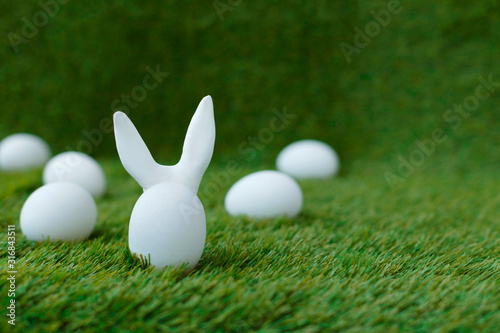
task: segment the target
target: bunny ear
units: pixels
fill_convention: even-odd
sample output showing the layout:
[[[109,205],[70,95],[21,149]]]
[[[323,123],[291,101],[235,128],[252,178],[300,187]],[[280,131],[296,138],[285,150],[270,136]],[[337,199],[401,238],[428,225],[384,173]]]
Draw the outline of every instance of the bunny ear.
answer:
[[[118,153],[121,161],[124,167],[131,176],[145,189],[159,182],[158,177],[163,173],[162,166],[156,163],[139,133],[134,125],[125,113],[119,111],[114,114],[114,125],[115,137]]]
[[[157,163],[154,159],[134,125],[124,113],[119,111],[114,114],[114,126],[117,149],[121,162],[127,171],[145,190],[152,186],[161,182],[171,181],[183,184],[190,188],[196,195],[204,173],[210,162],[213,152],[215,140],[215,126],[212,100],[210,96],[206,96],[200,103],[190,123],[186,136],[180,161],[174,166],[164,166]]]
[[[180,170],[180,175],[185,176],[182,182],[189,186],[196,195],[202,178],[208,166],[212,157],[215,141],[215,126],[213,104],[211,96],[206,96],[200,102],[193,116],[189,125],[183,147],[182,156],[177,166]]]

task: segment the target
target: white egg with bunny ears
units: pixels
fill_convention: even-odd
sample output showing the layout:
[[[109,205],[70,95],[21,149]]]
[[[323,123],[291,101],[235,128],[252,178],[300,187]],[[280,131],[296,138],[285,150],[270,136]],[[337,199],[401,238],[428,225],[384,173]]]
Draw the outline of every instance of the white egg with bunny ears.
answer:
[[[122,112],[115,112],[114,117],[114,129],[117,148],[120,159],[125,169],[143,188],[144,192],[139,198],[132,211],[129,228],[129,248],[133,254],[160,270],[166,267],[179,267],[185,264],[190,272],[200,259],[204,249],[206,234],[206,223],[205,212],[197,194],[202,177],[210,162],[215,144],[215,126],[213,104],[210,96],[206,96],[202,100],[192,118],[187,131],[180,160],[176,165],[170,166],[160,165],[155,161],[139,133],[129,118]]]

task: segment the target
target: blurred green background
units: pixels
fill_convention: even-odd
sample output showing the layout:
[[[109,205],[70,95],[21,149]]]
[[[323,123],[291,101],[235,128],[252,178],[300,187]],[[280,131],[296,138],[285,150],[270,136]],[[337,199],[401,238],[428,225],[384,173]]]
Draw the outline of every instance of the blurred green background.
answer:
[[[358,53],[351,54],[351,62],[346,61],[339,45],[343,42],[353,45],[357,27],[364,31],[366,23],[375,20],[370,12],[387,9],[388,1],[221,1],[216,4],[223,13],[218,13],[213,1],[66,1],[33,36],[12,47],[13,34],[23,37],[24,17],[32,23],[37,19],[43,24],[42,7],[38,1],[0,2],[2,40],[0,48],[0,64],[1,137],[17,132],[32,132],[45,138],[56,152],[76,148],[81,141],[91,141],[82,133],[97,130],[102,119],[111,118],[113,111],[123,109],[122,94],[130,94],[135,87],[142,85],[148,67],[170,73],[156,88],[148,91],[146,97],[129,110],[129,114],[155,155],[166,162],[176,162],[189,120],[202,96],[210,94],[214,100],[217,129],[215,159],[240,158],[239,145],[269,126],[274,109],[287,111],[297,116],[263,148],[257,150],[256,162],[272,163],[279,150],[292,141],[304,138],[324,139],[338,150],[345,165],[357,160],[386,160],[397,165],[397,155],[408,156],[416,141],[430,138],[435,128],[443,128],[450,139],[438,147],[439,153],[431,158],[463,169],[475,165],[496,167],[500,160],[498,152],[492,149],[500,142],[500,134],[496,127],[500,118],[497,108],[500,95],[496,89],[459,127],[443,119],[444,112],[474,93],[480,75],[500,82],[500,28],[500,4],[496,1],[467,2],[454,0],[432,1],[400,1],[401,11]],[[103,134],[103,142],[91,146],[91,155],[116,157],[113,133]]]

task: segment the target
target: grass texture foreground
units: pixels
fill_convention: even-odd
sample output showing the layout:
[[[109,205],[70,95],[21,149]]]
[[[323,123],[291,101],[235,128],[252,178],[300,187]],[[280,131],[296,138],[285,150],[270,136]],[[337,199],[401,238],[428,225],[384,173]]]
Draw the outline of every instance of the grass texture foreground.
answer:
[[[237,177],[221,185],[216,195],[203,192],[210,180],[206,175],[202,183],[200,196],[207,216],[207,239],[204,254],[194,271],[187,275],[172,269],[161,271],[143,267],[130,255],[127,242],[128,224],[131,211],[142,190],[124,170],[116,159],[102,163],[108,176],[108,193],[98,201],[99,217],[95,231],[88,240],[78,243],[27,242],[19,227],[19,215],[23,202],[41,183],[40,171],[0,175],[1,223],[1,313],[0,332],[8,328],[6,313],[8,287],[7,280],[7,225],[17,225],[16,326],[9,329],[21,332],[84,331],[119,332],[168,332],[172,331],[241,332],[257,330],[272,332],[297,330],[303,332],[337,331],[350,332],[389,332],[406,331],[467,332],[471,331],[498,332],[500,328],[500,197],[497,184],[498,171],[492,167],[481,171],[453,172],[437,167],[431,172],[417,172],[393,189],[388,186],[383,175],[390,164],[354,162],[340,177],[326,181],[300,181],[305,200],[302,212],[297,219],[256,220],[229,216],[223,209],[224,194]],[[209,167],[208,172],[217,172],[225,168],[223,164]],[[258,169],[240,170],[241,176]]]

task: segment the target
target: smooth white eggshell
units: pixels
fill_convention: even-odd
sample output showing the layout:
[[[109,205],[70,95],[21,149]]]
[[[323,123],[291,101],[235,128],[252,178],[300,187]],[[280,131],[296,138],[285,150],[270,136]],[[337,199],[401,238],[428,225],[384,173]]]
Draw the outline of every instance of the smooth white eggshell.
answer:
[[[51,153],[49,146],[43,139],[35,135],[27,133],[19,133],[8,136],[0,142],[0,169],[7,171],[18,171],[41,167],[49,160]]]
[[[28,240],[41,241],[50,237],[50,241],[69,241],[82,240],[88,237],[95,227],[97,216],[97,208],[93,197],[82,187],[72,183],[66,182],[58,182],[42,186],[30,195],[22,207],[20,218],[21,231],[25,234]]]
[[[46,165],[43,172],[43,180],[45,184],[49,183],[62,181],[75,183],[83,187],[95,197],[99,197],[105,192],[106,186],[106,181],[104,173],[100,165],[90,156],[80,152],[69,151],[59,154],[53,157]]]
[[[335,150],[330,146],[323,142],[315,140],[300,140],[286,146],[279,154],[276,161],[276,165],[277,169],[292,176],[297,179],[313,179],[311,178],[321,179],[331,177],[337,174],[340,168],[340,163],[339,158]]]
[[[204,249],[206,234],[206,221],[203,206],[198,197],[185,185],[173,182],[163,182],[149,188],[140,196],[133,209],[129,227],[129,245],[131,252],[146,259],[159,270],[167,266],[179,266],[188,262],[187,270],[192,270],[201,258]]]
[[[225,207],[228,213],[234,216],[241,215],[246,215],[250,217],[263,218],[270,218],[285,215],[292,217],[298,215],[302,207],[303,197],[301,189],[298,183],[291,177],[283,173],[276,171],[267,170],[253,173],[242,178],[233,185],[228,192],[225,198]]]

